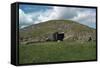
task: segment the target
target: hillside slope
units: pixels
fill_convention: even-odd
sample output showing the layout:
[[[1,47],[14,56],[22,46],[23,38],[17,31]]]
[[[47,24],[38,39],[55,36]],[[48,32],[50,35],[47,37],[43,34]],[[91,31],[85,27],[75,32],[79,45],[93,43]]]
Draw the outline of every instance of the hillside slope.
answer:
[[[64,32],[65,35],[64,40],[69,40],[74,41],[72,40],[77,41],[78,39],[78,41],[82,40],[80,41],[88,41],[90,37],[92,41],[93,40],[96,40],[96,30],[85,25],[80,24],[77,22],[69,20],[52,20],[44,22],[37,24],[36,24],[23,28],[19,30],[19,38],[20,42],[31,41],[29,42],[40,41],[45,41],[47,37],[55,32]]]

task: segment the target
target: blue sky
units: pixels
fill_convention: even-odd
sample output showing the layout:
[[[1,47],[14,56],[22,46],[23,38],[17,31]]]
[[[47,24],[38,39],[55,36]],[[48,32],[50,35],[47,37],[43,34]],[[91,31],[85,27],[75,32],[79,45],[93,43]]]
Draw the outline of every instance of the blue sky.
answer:
[[[19,8],[21,9],[26,13],[36,12],[41,11],[45,11],[49,9],[53,9],[52,8],[51,6],[47,6],[35,5],[20,5]]]
[[[23,4],[21,5],[20,3],[19,8],[19,24],[20,28],[22,28],[33,24],[37,24],[45,21],[52,20],[58,20],[62,19],[67,20],[73,20],[85,25],[90,26],[88,27],[96,28],[96,18],[95,20],[96,16],[96,9],[90,8],[82,8],[68,7],[64,7],[50,6],[36,5],[23,5]]]

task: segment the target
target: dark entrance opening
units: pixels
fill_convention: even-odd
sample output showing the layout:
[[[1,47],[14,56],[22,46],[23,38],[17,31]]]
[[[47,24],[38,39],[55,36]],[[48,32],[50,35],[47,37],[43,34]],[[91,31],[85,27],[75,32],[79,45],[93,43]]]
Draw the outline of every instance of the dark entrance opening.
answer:
[[[54,41],[59,41],[57,40],[63,41],[64,37],[64,32],[60,33],[56,32],[53,34]]]

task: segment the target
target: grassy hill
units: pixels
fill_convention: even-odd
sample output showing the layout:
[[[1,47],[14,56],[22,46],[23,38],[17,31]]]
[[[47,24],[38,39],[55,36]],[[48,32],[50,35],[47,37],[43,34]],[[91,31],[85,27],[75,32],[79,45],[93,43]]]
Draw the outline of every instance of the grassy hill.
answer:
[[[96,34],[95,29],[89,27],[85,25],[80,24],[77,22],[69,20],[52,20],[48,21],[37,24],[32,25],[19,30],[20,41],[35,41],[46,40],[47,37],[55,32],[64,32],[65,35],[64,40],[76,40],[87,41],[89,38],[90,37],[93,39],[91,40],[95,40],[95,36]]]
[[[91,60],[96,60],[96,33],[95,29],[89,27],[85,25],[80,24],[77,22],[69,20],[52,20],[44,22],[37,24],[36,24],[23,28],[19,30],[19,39],[20,43],[19,48],[19,62],[20,64],[35,63],[53,62],[72,61],[76,61]],[[65,40],[60,42],[54,41],[45,41],[48,36],[53,34],[55,32],[64,32],[65,36],[64,39]],[[88,41],[91,36],[92,41]],[[39,41],[44,41],[42,42],[37,42]]]

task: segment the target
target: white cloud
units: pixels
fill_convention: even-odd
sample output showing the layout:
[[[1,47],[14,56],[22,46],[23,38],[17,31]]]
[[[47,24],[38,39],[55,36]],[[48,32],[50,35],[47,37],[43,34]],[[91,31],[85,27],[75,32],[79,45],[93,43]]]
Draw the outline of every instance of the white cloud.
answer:
[[[52,10],[47,10],[44,12],[39,11],[37,12],[25,13],[23,10],[19,9],[19,22],[20,28],[22,28],[30,25],[35,24],[46,21],[53,19],[50,15],[52,12]]]
[[[52,9],[48,9],[43,12],[43,11],[34,12],[28,13],[26,13],[20,9],[19,10],[19,20],[21,27],[26,26],[33,24],[35,24],[46,21],[56,19],[68,19],[77,21],[83,24],[87,25],[91,27],[95,27],[92,25],[95,25],[96,21],[96,19],[95,21],[96,13],[94,12],[90,12],[92,11],[84,8],[78,8],[66,7],[68,8],[64,7],[58,7],[54,6]]]
[[[41,22],[42,22],[55,19],[70,19],[78,15],[77,14],[77,13],[74,8],[72,10],[72,8],[58,7],[53,7],[53,9],[46,10],[45,12],[41,13],[39,17],[38,16],[38,21]],[[74,13],[72,12],[75,11]]]
[[[75,8],[66,7],[68,8],[64,7],[54,7],[54,10],[57,15],[58,19],[70,19],[74,17],[75,16],[77,16],[77,11],[75,11]],[[74,12],[73,13],[73,11],[74,11]]]
[[[27,25],[32,23],[33,21],[30,17],[30,16],[26,14],[20,9],[19,10],[19,23],[20,27],[24,27],[27,26]]]
[[[87,11],[81,12],[79,11],[77,16],[72,19],[73,20],[80,22],[82,24],[87,25],[91,27],[95,28],[96,22],[96,13],[95,12]]]

